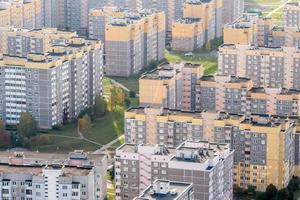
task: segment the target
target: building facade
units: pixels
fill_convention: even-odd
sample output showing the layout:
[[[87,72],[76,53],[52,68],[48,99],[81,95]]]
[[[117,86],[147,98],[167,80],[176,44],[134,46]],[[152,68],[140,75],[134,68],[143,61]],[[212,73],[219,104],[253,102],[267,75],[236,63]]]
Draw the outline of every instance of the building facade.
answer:
[[[258,47],[247,45],[223,45],[219,48],[218,67],[218,73],[224,75],[229,75],[242,77],[246,77],[251,79],[256,87],[287,88],[299,89],[300,85],[298,79],[299,75],[298,75],[300,63],[299,54],[300,56],[299,49],[295,47],[280,47],[276,48],[268,47]]]
[[[29,45],[22,45],[23,51],[14,51],[17,47],[8,50],[8,54],[2,56],[0,60],[1,72],[1,117],[7,124],[18,124],[21,112],[29,112],[37,121],[41,128],[50,128],[55,125],[62,123],[65,119],[77,117],[83,109],[95,103],[95,97],[102,94],[103,60],[103,47],[102,43],[95,41],[91,41],[76,37],[72,37],[68,39],[55,40],[55,33],[51,39],[49,31],[45,36],[44,40],[39,37],[45,32],[41,31],[34,31],[30,34],[24,36],[21,31],[17,37],[14,31],[10,38],[8,45],[19,44],[20,37],[27,40]],[[59,45],[54,45],[50,41],[58,42]],[[27,51],[34,48],[35,52]]]
[[[283,16],[284,20],[284,26],[287,27],[300,28],[300,3],[298,2],[292,2],[294,3],[290,3],[286,4],[283,10],[284,14]]]
[[[143,69],[152,61],[157,61],[164,58],[165,34],[165,16],[163,12],[160,12],[145,10],[138,13],[127,13],[124,17],[115,19],[106,25],[105,34],[105,43],[106,65],[106,74],[114,76],[120,76],[127,77],[131,75],[139,73]]]
[[[125,141],[137,144],[158,144],[173,147],[187,140],[193,141],[206,140],[212,142],[230,144],[231,149],[235,150],[234,159],[234,184],[239,187],[246,188],[250,185],[255,186],[257,191],[264,191],[269,184],[274,184],[278,188],[282,188],[286,187],[293,174],[296,175],[299,173],[299,118],[281,118],[277,116],[259,115],[249,115],[251,116],[233,114],[209,112],[195,113],[189,113],[176,110],[163,110],[154,117],[148,115],[146,108],[144,114],[141,107],[139,111],[132,109],[127,111],[125,115]],[[270,176],[267,174],[278,174],[278,176]]]
[[[199,78],[203,75],[204,71],[201,65],[196,64],[184,63],[165,63],[158,66],[158,68],[143,74],[139,81],[139,101],[141,106],[146,106],[151,105],[158,106],[162,106],[165,108],[175,109],[190,110],[195,110],[195,84]]]
[[[177,22],[173,23],[172,30],[172,50],[176,51],[187,52],[191,52],[197,49],[202,47],[204,44],[204,32],[203,23],[200,19],[190,18],[182,18],[177,21]]]
[[[0,27],[11,26],[18,28],[37,29],[42,27],[42,4],[41,0],[18,0],[14,1],[10,1],[0,2]]]
[[[158,179],[163,179],[173,181],[181,181],[193,184],[194,190],[193,194],[195,200],[206,199],[227,200],[232,199],[233,187],[232,181],[233,159],[233,151],[229,150],[229,145],[223,144],[218,145],[214,143],[202,142],[194,142],[186,141],[175,149],[167,148],[165,146],[141,145],[137,146],[129,144],[125,144],[118,148],[116,152],[115,161],[116,169],[115,173],[116,177],[116,199],[132,199],[138,192],[143,190],[154,181]]]
[[[81,151],[76,151],[69,154],[53,154],[30,152],[23,153],[21,152],[1,152],[0,155],[1,163],[0,167],[1,171],[0,177],[1,187],[1,191],[0,195],[2,200],[17,199],[48,200],[69,200],[73,199],[94,200],[100,200],[104,199],[106,192],[106,176],[107,159],[105,155],[101,154],[87,154]]]

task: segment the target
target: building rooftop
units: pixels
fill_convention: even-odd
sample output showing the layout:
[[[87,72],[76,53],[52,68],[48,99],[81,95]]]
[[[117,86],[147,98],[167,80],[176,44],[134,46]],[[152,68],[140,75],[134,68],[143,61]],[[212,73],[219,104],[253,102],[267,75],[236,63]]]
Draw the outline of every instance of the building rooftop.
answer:
[[[186,24],[192,24],[200,22],[202,20],[199,18],[192,18],[186,17],[188,18],[181,18],[176,21],[177,23]]]
[[[223,154],[230,149],[230,148],[229,144],[223,144],[211,143],[207,141],[200,141],[196,142],[192,141],[187,141],[182,144],[176,148],[176,154],[172,159],[172,160],[177,161],[187,162],[200,163],[206,163],[206,162],[214,159],[217,157],[222,157]],[[212,164],[207,165],[206,170],[211,170],[214,166],[213,162]]]
[[[184,193],[189,190],[192,189],[192,184],[186,183],[177,182],[173,182],[166,180],[156,180],[156,181],[144,190],[140,196],[134,199],[135,200],[173,200],[177,199],[181,197],[183,198]]]
[[[140,79],[162,80],[168,80],[174,77],[176,74],[180,73],[183,68],[197,68],[202,67],[201,65],[197,64],[196,64],[181,62],[175,63],[177,62],[171,63],[166,62],[161,64],[154,69],[143,74],[142,75]]]
[[[166,155],[164,156],[171,155],[173,152],[174,154],[175,149],[173,148],[166,147],[165,145],[155,145],[149,144],[145,145],[141,144],[140,145],[132,144],[122,144],[117,150],[118,152],[131,153],[139,153],[143,151],[143,149],[147,149],[147,153],[154,155]]]
[[[11,151],[3,152],[5,151],[0,152],[0,171],[3,170],[3,171],[8,170],[9,167],[15,167],[20,169],[21,168],[29,171],[34,170],[34,172],[42,169],[46,167],[56,167],[73,168],[67,172],[72,174],[72,170],[75,172],[76,169],[80,170],[80,174],[82,170],[87,169],[87,170],[92,168],[96,165],[101,164],[106,158],[106,154],[92,154],[86,153],[80,150],[75,151],[68,154],[50,153],[28,152],[30,151],[22,152],[9,152]]]

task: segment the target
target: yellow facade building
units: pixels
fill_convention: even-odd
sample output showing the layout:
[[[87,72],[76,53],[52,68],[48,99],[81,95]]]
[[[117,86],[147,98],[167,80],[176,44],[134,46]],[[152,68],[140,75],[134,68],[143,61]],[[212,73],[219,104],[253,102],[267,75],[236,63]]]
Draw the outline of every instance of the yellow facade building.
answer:
[[[176,21],[178,22],[173,23],[172,30],[172,49],[176,51],[189,52],[191,52],[198,48],[201,48],[204,44],[204,38],[205,32],[204,28],[203,23],[201,19],[195,18],[183,18]]]
[[[26,2],[20,1],[8,2],[4,3],[4,1],[0,6],[0,27],[7,26],[13,26],[17,28],[29,28],[27,29],[41,28],[42,26],[42,13],[41,8],[42,10],[41,0],[33,0]]]

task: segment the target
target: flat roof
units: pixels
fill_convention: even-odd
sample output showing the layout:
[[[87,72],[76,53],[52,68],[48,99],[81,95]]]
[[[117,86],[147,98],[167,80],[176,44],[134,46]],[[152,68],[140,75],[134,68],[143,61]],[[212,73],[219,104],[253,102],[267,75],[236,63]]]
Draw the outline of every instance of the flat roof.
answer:
[[[166,194],[153,194],[153,184],[155,184],[156,183],[151,184],[148,188],[147,187],[139,197],[135,198],[135,200],[172,200],[177,199],[177,198],[182,196],[184,192],[192,188],[192,184],[188,183],[176,182],[172,182],[165,180],[155,180],[157,181],[164,182],[168,182],[169,184],[169,192]],[[171,192],[173,191],[174,193],[172,194]]]

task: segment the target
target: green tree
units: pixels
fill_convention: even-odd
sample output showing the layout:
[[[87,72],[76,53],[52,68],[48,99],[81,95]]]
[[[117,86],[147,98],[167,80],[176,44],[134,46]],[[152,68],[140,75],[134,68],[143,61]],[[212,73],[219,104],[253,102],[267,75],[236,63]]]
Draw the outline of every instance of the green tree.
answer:
[[[251,194],[255,194],[255,188],[256,190],[255,186],[249,185],[247,189],[248,189],[248,193]]]
[[[85,115],[81,118],[78,120],[79,126],[80,133],[81,132],[86,134],[89,131],[92,126],[91,118],[90,118],[88,114]]]
[[[129,94],[130,99],[131,98],[135,98],[136,97],[136,93],[134,91],[130,91]]]
[[[277,199],[280,200],[290,200],[291,196],[289,190],[285,188],[281,189],[278,191],[278,194]]]
[[[17,131],[20,137],[26,138],[30,138],[30,137],[38,135],[37,134],[39,129],[36,121],[32,116],[31,114],[27,112],[25,112],[21,113],[21,115],[20,120]]]
[[[10,143],[10,138],[8,134],[6,133],[5,126],[4,122],[1,119],[0,121],[0,148],[7,148],[9,147],[11,142]]]
[[[114,85],[110,90],[111,91],[110,98],[110,108],[113,112],[115,110],[117,105],[122,105],[124,104],[125,94],[123,90],[119,87]]]
[[[125,98],[124,103],[126,107],[130,107],[131,103],[130,99],[129,98]]]
[[[101,96],[96,96],[95,101],[95,105],[93,106],[94,114],[96,118],[100,117],[104,115],[105,115],[107,107],[107,103],[105,99]]]
[[[266,191],[266,198],[269,200],[275,200],[277,195],[278,190],[277,190],[276,186],[275,186],[272,184],[271,184],[267,186]]]

